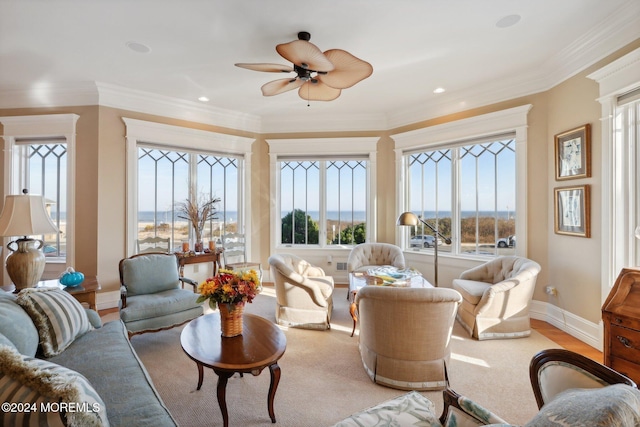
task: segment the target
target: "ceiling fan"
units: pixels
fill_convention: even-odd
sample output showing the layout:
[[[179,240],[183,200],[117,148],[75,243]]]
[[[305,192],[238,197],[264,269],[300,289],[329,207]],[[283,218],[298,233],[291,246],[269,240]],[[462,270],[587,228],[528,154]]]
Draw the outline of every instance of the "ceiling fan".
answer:
[[[297,73],[295,77],[275,80],[263,85],[261,89],[264,96],[271,96],[283,93],[298,88],[298,95],[305,100],[331,101],[339,97],[342,89],[349,88],[372,74],[373,68],[368,62],[364,61],[341,49],[331,49],[323,53],[320,49],[310,42],[310,33],[304,31],[298,33],[298,40],[276,46],[276,51],[284,58],[291,62],[293,66],[268,63],[235,63],[236,66],[256,71],[271,72]]]

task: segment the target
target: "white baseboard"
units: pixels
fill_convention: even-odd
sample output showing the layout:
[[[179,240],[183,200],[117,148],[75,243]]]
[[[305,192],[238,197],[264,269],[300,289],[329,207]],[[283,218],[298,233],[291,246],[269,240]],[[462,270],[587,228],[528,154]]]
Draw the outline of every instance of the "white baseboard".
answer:
[[[575,315],[547,302],[533,300],[531,307],[530,314],[532,318],[545,321],[563,331],[601,351],[603,350],[603,327],[602,322],[594,323]]]
[[[118,308],[120,299],[120,291],[101,292],[98,292],[96,298],[96,302],[98,310],[102,310],[114,308]]]

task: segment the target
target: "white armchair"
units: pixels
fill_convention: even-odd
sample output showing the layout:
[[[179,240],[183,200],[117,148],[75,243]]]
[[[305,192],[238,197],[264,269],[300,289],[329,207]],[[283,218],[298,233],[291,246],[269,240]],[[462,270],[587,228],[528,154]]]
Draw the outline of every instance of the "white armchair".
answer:
[[[280,325],[310,329],[329,329],[333,305],[332,297],[334,286],[334,282],[332,276],[326,276],[322,268],[312,265],[308,262],[294,255],[288,254],[278,254],[270,256],[268,260],[270,265],[276,293],[276,321]]]
[[[401,248],[395,245],[386,243],[363,243],[355,246],[351,251],[347,263],[347,269],[349,273],[356,271],[365,271],[370,268],[377,266],[385,266],[383,265],[393,266],[401,269],[405,269],[405,259]]]
[[[457,319],[466,330],[475,338],[479,340],[522,337],[530,335],[530,322],[529,311],[537,277],[541,267],[535,262],[525,258],[514,256],[502,256],[462,273],[459,279],[453,279],[453,288],[463,295],[463,301],[458,311]]]

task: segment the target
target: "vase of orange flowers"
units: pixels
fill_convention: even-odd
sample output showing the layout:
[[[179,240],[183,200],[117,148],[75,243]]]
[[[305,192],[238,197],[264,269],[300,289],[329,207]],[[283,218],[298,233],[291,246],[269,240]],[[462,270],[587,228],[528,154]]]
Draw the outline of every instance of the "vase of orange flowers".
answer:
[[[242,317],[246,303],[251,303],[255,297],[261,290],[261,283],[255,270],[246,270],[238,271],[222,269],[217,276],[208,278],[198,286],[198,290],[200,294],[197,301],[200,303],[208,300],[210,308],[214,309],[218,308],[220,312],[222,335],[224,337],[232,337],[242,334]]]

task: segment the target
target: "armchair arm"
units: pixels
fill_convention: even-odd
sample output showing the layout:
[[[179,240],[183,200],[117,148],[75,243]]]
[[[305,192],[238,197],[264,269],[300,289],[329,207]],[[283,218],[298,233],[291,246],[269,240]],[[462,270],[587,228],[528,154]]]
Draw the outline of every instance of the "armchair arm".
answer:
[[[482,264],[465,271],[461,273],[459,279],[478,281],[482,282],[493,283],[493,276],[489,274],[489,271],[486,264]]]
[[[490,310],[495,312],[496,317],[501,314],[506,316],[505,309],[507,302],[510,310],[520,311],[530,301],[528,295],[521,294],[518,280],[508,279],[491,286],[486,290],[476,308],[475,313],[476,316],[487,315]]]
[[[126,300],[127,294],[127,290],[125,286],[123,285],[122,284],[120,288],[121,304],[121,308],[126,308],[127,305]]]
[[[274,268],[278,269],[276,274],[281,275],[285,282],[288,282],[299,288],[309,294],[314,302],[316,304],[321,307],[327,307],[327,302],[318,283],[312,280],[306,279],[308,278],[290,269],[283,265]],[[312,276],[318,278],[321,276]]]
[[[197,293],[198,285],[199,284],[195,281],[191,279],[183,277],[180,277],[179,279],[182,284],[182,288],[184,289],[184,285],[185,283],[194,287],[193,288],[194,293]]]
[[[307,277],[316,277],[327,276],[322,268],[317,266],[309,265],[305,270],[303,275]]]
[[[305,278],[300,282],[296,282],[296,285],[307,292],[311,297],[315,304],[321,307],[326,308],[328,305],[326,298],[323,293],[321,289],[319,284]]]
[[[439,419],[442,425],[446,427],[460,425],[482,425],[499,424],[510,425],[498,416],[487,409],[447,387],[443,392],[443,396],[444,406],[442,414]]]

